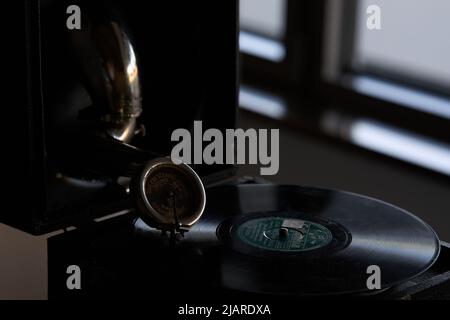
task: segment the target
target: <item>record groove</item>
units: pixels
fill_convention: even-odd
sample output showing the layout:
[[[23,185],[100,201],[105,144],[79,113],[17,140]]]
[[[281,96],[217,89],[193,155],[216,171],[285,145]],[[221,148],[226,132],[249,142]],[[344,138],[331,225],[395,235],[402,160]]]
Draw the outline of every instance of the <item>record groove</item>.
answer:
[[[370,293],[367,286],[369,266],[378,266],[381,271],[381,291],[416,277],[431,267],[438,257],[440,248],[438,238],[432,229],[420,219],[405,211],[381,201],[350,193],[293,186],[261,185],[218,186],[207,191],[207,204],[204,215],[186,236],[181,246],[200,248],[206,262],[206,268],[214,271],[215,278],[210,280],[221,287],[242,292],[283,295],[336,295]]]

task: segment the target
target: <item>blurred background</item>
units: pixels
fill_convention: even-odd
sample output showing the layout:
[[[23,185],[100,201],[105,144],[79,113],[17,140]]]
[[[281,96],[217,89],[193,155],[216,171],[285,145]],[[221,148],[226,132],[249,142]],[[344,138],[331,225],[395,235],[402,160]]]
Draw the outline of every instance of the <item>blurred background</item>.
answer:
[[[297,184],[346,190],[376,197],[411,211],[432,225],[442,240],[450,241],[450,37],[450,2],[446,0],[322,0],[318,1],[274,0],[240,0],[240,42],[241,60],[240,119],[242,127],[268,127],[281,129],[280,171],[278,175],[269,179],[279,183]],[[371,15],[367,10],[373,4],[380,8],[381,30],[368,30],[367,21]],[[257,168],[242,168],[242,174],[257,175]]]
[[[375,197],[409,210],[430,224],[444,241],[450,241],[450,40],[450,1],[444,0],[240,0],[240,52],[241,74],[239,126],[245,128],[280,128],[280,170],[278,175],[267,178],[278,183],[304,185],[345,190]],[[15,243],[16,252],[7,252],[7,246],[0,246],[0,256],[5,258],[0,265],[0,274],[6,275],[0,288],[0,299],[29,298],[36,299],[47,298],[47,266],[46,237],[54,235],[36,238],[0,224],[0,243]],[[380,7],[381,30],[367,29],[368,8],[371,4]],[[240,175],[259,175],[259,167],[241,167]]]

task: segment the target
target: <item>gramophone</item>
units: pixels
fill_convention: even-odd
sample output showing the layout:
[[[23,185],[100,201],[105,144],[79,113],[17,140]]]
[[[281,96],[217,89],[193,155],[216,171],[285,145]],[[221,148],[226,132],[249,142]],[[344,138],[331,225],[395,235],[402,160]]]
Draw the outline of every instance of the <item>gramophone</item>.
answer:
[[[21,3],[25,25],[23,53],[11,58],[25,66],[24,81],[18,83],[22,93],[14,96],[14,108],[6,108],[6,119],[17,119],[11,141],[24,152],[9,169],[14,176],[10,188],[18,197],[15,209],[1,212],[2,222],[34,234],[56,233],[48,237],[49,298],[167,298],[184,302],[186,298],[232,298],[283,297],[343,295],[402,299],[448,293],[448,245],[440,242],[432,229],[424,222],[401,209],[378,200],[345,192],[294,186],[284,186],[234,178],[235,167],[231,165],[176,165],[168,158],[174,145],[170,136],[177,128],[192,130],[196,121],[202,121],[203,129],[213,128],[225,131],[235,127],[237,96],[237,2],[228,0],[207,1],[145,2],[135,0],[87,1],[28,0]],[[75,5],[81,9],[81,30],[67,28],[67,7]],[[367,286],[367,267],[378,267],[384,272],[376,293]],[[73,290],[66,284],[72,265],[83,271],[81,290]],[[208,196],[205,214],[199,219],[205,206],[205,188]]]
[[[202,1],[169,3],[163,2],[144,4],[140,1],[37,1],[23,1],[28,82],[24,91],[28,103],[22,106],[28,125],[25,140],[20,143],[27,145],[25,180],[30,182],[27,193],[29,200],[20,214],[6,214],[4,220],[9,224],[35,234],[42,234],[63,228],[88,224],[95,219],[131,208],[149,212],[146,220],[149,224],[167,231],[189,228],[198,218],[204,206],[204,186],[232,175],[235,170],[233,166],[225,165],[201,166],[173,165],[167,158],[172,148],[171,133],[178,128],[191,129],[195,121],[202,121],[204,126],[224,130],[235,126],[237,95],[237,27],[236,1]],[[81,29],[67,29],[68,8],[75,5],[80,8]],[[186,203],[187,189],[196,190]],[[161,181],[159,187],[146,182],[150,180]],[[148,197],[144,189],[152,188],[152,199]]]

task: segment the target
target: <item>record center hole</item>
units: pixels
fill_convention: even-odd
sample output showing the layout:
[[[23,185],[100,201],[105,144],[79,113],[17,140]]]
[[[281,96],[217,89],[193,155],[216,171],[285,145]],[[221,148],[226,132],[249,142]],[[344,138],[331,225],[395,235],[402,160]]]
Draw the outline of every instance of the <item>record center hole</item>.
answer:
[[[279,238],[281,239],[285,239],[287,238],[289,234],[289,230],[286,228],[281,228],[279,231]]]
[[[277,230],[276,229],[268,230],[264,231],[263,234],[268,240],[283,241],[288,240],[289,238],[290,233],[296,233],[301,240],[304,236],[304,234],[301,230],[297,229],[285,228],[282,227]]]

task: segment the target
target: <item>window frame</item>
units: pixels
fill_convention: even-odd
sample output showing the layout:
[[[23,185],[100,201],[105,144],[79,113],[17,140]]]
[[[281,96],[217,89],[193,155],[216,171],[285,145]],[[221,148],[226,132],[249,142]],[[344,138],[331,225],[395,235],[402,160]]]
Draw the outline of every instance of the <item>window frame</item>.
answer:
[[[355,32],[355,19],[357,7],[357,0],[319,0],[324,2],[324,11],[320,19],[324,25],[321,50],[325,68],[315,71],[321,74],[316,86],[315,94],[317,98],[321,98],[321,103],[326,105],[332,103],[339,109],[357,115],[375,118],[388,123],[450,143],[450,135],[447,130],[450,126],[450,120],[437,115],[414,109],[406,105],[389,101],[380,97],[374,97],[358,92],[349,84],[358,76],[366,76],[375,77],[386,83],[392,82],[394,83],[400,79],[384,73],[378,68],[378,72],[373,68],[360,73],[350,67],[354,50]],[[429,88],[418,81],[402,78],[406,88],[417,89],[428,92]],[[330,49],[326,47],[337,43],[341,44],[335,52],[326,54]],[[335,34],[329,35],[331,29]],[[450,95],[444,97],[450,99]],[[434,95],[436,92],[430,91]]]
[[[241,74],[244,82],[251,85],[266,88],[284,93],[296,91],[303,95],[310,91],[312,83],[306,80],[305,74],[309,74],[312,76],[318,61],[313,64],[305,62],[310,61],[313,56],[317,57],[320,52],[315,52],[317,45],[311,48],[312,36],[317,41],[320,35],[321,29],[311,28],[311,24],[315,23],[314,18],[308,14],[312,9],[315,13],[317,5],[321,5],[322,0],[316,1],[309,1],[287,0],[286,15],[287,13],[287,20],[285,36],[281,40],[263,36],[269,39],[279,41],[284,47],[286,51],[286,55],[284,60],[280,62],[276,62],[257,57],[241,52]],[[300,91],[299,88],[305,88]]]
[[[343,78],[349,79],[363,75],[350,69],[347,64],[352,56],[355,36],[348,36],[349,32],[354,32],[357,0],[316,0],[308,1],[288,0],[288,22],[285,43],[289,59],[280,65],[242,54],[244,64],[242,80],[244,84],[275,95],[284,100],[286,109],[283,115],[274,119],[289,127],[339,145],[372,157],[399,164],[406,168],[420,172],[425,172],[448,182],[449,175],[428,169],[423,166],[409,162],[358,146],[350,140],[336,133],[327,132],[323,125],[323,115],[330,111],[337,111],[346,119],[369,119],[440,142],[450,143],[450,120],[433,114],[417,110],[404,105],[358,92],[344,83]],[[330,42],[337,45],[331,55],[335,74],[338,75],[337,81],[332,81],[326,76],[327,68],[326,54]],[[346,29],[343,43],[341,35],[330,37],[329,28],[336,30],[336,25],[329,27],[330,19],[335,21],[341,32]],[[298,44],[299,34],[302,34],[302,43]],[[290,63],[298,64],[296,68],[290,68]],[[336,7],[330,12],[330,3]],[[295,74],[289,77],[285,76],[290,72]],[[300,68],[302,58],[305,65]],[[269,75],[270,80],[262,80]],[[388,81],[393,79],[382,79]]]

